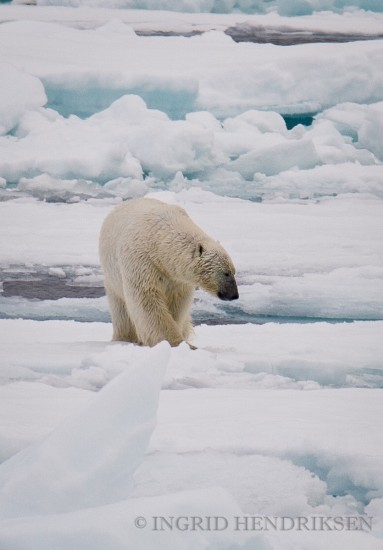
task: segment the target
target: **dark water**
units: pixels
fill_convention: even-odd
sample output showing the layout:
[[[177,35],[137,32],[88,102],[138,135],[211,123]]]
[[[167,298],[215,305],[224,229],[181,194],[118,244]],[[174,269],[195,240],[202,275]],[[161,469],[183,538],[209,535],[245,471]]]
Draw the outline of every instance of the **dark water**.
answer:
[[[310,126],[313,122],[314,118],[317,113],[305,113],[303,114],[295,114],[281,115],[285,122],[287,129],[290,130],[296,126],[300,124],[306,126]]]
[[[55,300],[63,298],[98,298],[105,294],[103,287],[91,286],[76,286],[67,281],[53,278],[39,280],[12,280],[3,282],[3,297],[21,297],[29,299],[46,300]]]
[[[240,23],[228,28],[224,32],[233,39],[236,43],[245,42],[264,44],[272,44],[282,46],[291,46],[303,44],[318,43],[344,43],[358,41],[375,40],[383,38],[383,32],[372,34],[365,34],[356,32],[352,33],[331,32],[294,28],[286,26],[275,27],[259,25],[258,26],[247,23]],[[140,36],[154,36],[171,37],[176,36],[191,37],[204,34],[204,31],[196,30],[184,32],[155,30],[135,30],[136,34]]]
[[[319,43],[343,43],[357,41],[374,40],[383,38],[383,32],[369,35],[361,33],[348,33],[317,31],[312,31],[305,29],[298,29],[284,26],[278,27],[265,27],[261,25],[257,26],[242,23],[226,29],[225,33],[232,37],[235,42],[247,42],[264,44],[269,43],[281,46],[290,46],[302,44]]]

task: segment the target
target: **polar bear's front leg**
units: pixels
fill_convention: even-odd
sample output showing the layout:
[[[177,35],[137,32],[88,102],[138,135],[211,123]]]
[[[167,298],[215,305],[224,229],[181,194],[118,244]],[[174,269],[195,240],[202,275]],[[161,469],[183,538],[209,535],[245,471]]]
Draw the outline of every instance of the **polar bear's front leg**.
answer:
[[[182,331],[173,318],[168,308],[165,297],[157,290],[151,289],[141,290],[136,288],[133,292],[128,292],[129,300],[129,314],[133,321],[137,332],[138,341],[144,345],[153,346],[164,340],[168,341],[171,346],[178,346],[184,339]]]

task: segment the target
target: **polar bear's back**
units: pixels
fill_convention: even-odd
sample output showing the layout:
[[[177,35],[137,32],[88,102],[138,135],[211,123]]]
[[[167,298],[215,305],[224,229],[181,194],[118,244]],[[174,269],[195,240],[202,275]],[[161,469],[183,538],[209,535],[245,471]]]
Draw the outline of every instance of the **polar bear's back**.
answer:
[[[155,199],[147,198],[141,198],[127,201],[112,210],[103,223],[100,239],[100,252],[101,258],[115,248],[120,256],[122,251],[128,252],[127,247],[132,250],[139,248],[143,252],[149,253],[153,244],[153,238],[157,239],[158,234],[161,234],[161,242],[156,242],[157,246],[166,243],[171,245],[180,233],[188,233],[196,238],[205,239],[209,238],[190,218],[184,209],[176,205],[171,205]]]

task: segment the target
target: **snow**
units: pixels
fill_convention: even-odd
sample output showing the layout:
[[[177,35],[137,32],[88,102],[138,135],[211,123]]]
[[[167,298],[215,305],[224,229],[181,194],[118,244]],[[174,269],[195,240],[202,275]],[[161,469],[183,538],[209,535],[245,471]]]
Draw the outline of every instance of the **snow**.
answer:
[[[88,398],[84,390],[77,388],[67,388],[66,393],[44,383],[37,382],[31,386],[28,382],[27,369],[13,364],[9,370],[3,363],[1,370],[2,385],[0,387],[1,401],[0,399],[1,419],[0,435],[1,445],[1,462],[43,437],[50,431],[72,414],[74,414],[83,407]],[[10,384],[4,384],[12,374],[13,379],[17,378],[17,369],[23,381]]]
[[[263,325],[213,326],[204,325],[196,327],[195,343],[200,349],[194,354],[185,353],[183,345],[179,350],[173,350],[167,372],[163,381],[163,387],[176,389],[206,387],[228,388],[232,387],[269,389],[273,387],[291,389],[318,389],[322,386],[335,387],[382,387],[382,366],[379,358],[382,353],[381,331],[383,322],[365,322],[331,324],[327,323],[286,324],[268,323]],[[46,383],[54,387],[86,389],[96,391],[147,353],[145,349],[114,343],[108,346],[111,335],[110,323],[62,321],[0,320],[2,331],[1,345],[6,358],[1,365],[0,376],[3,384],[10,378],[21,385],[25,379],[37,384]],[[222,342],[230,342],[226,347]]]
[[[127,25],[127,32],[115,32],[114,27],[85,30],[70,28],[54,23],[30,21],[17,21],[1,24],[0,43],[7,53],[7,61],[41,79],[45,87],[49,105],[65,115],[76,114],[84,117],[106,108],[116,99],[126,94],[138,94],[145,99],[149,106],[166,112],[173,118],[179,118],[194,110],[208,110],[221,118],[234,115],[253,108],[276,110],[285,114],[297,112],[315,112],[342,102],[372,103],[382,100],[382,79],[380,69],[382,58],[382,41],[378,40],[343,44],[310,44],[281,49],[271,44],[234,43],[229,36],[220,31],[212,31],[188,38],[177,36],[164,37],[158,36],[150,37],[136,36]],[[29,51],[27,56],[19,39],[20,34],[29,43]],[[177,55],[181,47],[183,55]],[[209,47],[209,56],[204,54]],[[328,63],[330,55],[333,63]]]
[[[164,496],[126,500],[108,506],[88,509],[70,513],[50,516],[49,525],[44,517],[23,518],[3,522],[3,528],[0,537],[1,543],[7,547],[10,543],[14,549],[23,549],[32,543],[39,547],[54,547],[60,550],[68,549],[80,539],[82,547],[87,550],[104,550],[107,546],[117,550],[128,548],[152,548],[158,545],[163,548],[174,547],[181,550],[187,550],[191,548],[219,548],[223,550],[229,550],[234,547],[247,550],[255,544],[261,550],[268,550],[272,547],[264,541],[261,535],[234,532],[234,528],[222,531],[178,530],[162,532],[154,529],[155,524],[151,522],[148,528],[134,528],[135,521],[158,516],[169,518],[182,514],[181,518],[194,517],[218,517],[222,518],[240,516],[241,510],[230,495],[220,488],[180,492],[170,498]]]
[[[161,343],[156,351],[148,355],[145,362],[138,363],[111,382],[102,390],[88,407],[50,433],[42,442],[28,448],[3,464],[0,471],[0,483],[3,499],[0,513],[2,517],[19,517],[72,511],[94,505],[98,506],[123,499],[129,494],[132,473],[141,461],[154,425],[161,380],[167,363],[169,344]]]
[[[7,82],[7,86],[1,87],[0,94],[0,135],[5,134],[15,126],[24,112],[35,109],[44,105],[47,100],[42,83],[39,79],[21,71],[17,70],[12,66],[2,61],[0,67],[0,71],[5,82]]]
[[[383,210],[382,206],[383,46],[380,2],[316,0],[266,2],[194,0],[174,2],[98,1],[78,4],[73,0],[66,5],[43,1],[38,6],[0,5],[0,142],[0,487],[0,546],[3,550],[36,548],[122,550],[133,548],[304,550],[382,548],[383,531],[382,409],[383,365]],[[164,342],[153,348],[110,342],[112,331],[98,255],[98,235],[103,218],[122,200],[148,195],[186,208],[193,220],[226,247],[236,264],[240,300],[224,304],[197,289],[193,310],[196,351],[184,344],[172,349]],[[307,37],[307,42],[288,46],[236,41],[230,37],[244,32]],[[280,522],[277,529],[258,529],[265,518]],[[326,34],[328,41],[348,34],[349,42],[315,43]],[[363,529],[355,530],[354,521],[365,520]]]
[[[24,448],[0,468],[8,495],[3,516],[14,517],[48,513],[43,507],[49,505],[49,528],[44,517],[3,521],[1,531],[22,548],[29,536],[38,542],[56,536],[60,544],[68,544],[61,526],[100,523],[109,537],[108,517],[114,517],[117,534],[125,533],[117,518],[124,516],[124,526],[133,515],[167,515],[168,507],[175,506],[178,515],[208,515],[199,499],[203,490],[215,516],[222,510],[219,497],[211,487],[222,487],[233,500],[223,514],[230,518],[240,515],[337,516],[363,512],[366,502],[376,502],[383,491],[381,426],[375,421],[382,416],[381,389],[360,388],[361,377],[373,384],[378,375],[382,346],[382,323],[274,325],[236,327],[198,327],[195,342],[200,349],[192,352],[185,346],[171,350],[170,359],[166,347],[152,349],[109,343],[110,324],[45,321],[45,330],[35,321],[1,321],[2,348],[9,359],[8,372],[21,373],[21,381],[2,386],[2,446],[10,456]],[[159,395],[158,419],[144,459],[129,459],[128,451],[138,453],[140,446],[129,438],[142,436],[137,427],[148,430],[148,415],[155,413]],[[129,475],[116,486],[112,480],[117,470],[122,473],[135,461],[140,463],[134,474],[134,492],[128,490]],[[81,513],[83,499],[90,498],[90,510]],[[22,496],[16,508],[10,503],[21,490]],[[95,505],[113,498],[110,508]],[[104,387],[103,391],[89,395],[88,391]],[[104,442],[102,453],[94,438]],[[68,509],[66,514],[54,515],[54,511]],[[97,491],[99,481],[103,485],[102,496]],[[89,542],[97,539],[98,526]],[[167,372],[159,392],[167,361]],[[29,499],[26,489],[33,483]],[[22,342],[29,350],[22,354]],[[56,492],[58,476],[61,488]],[[35,502],[36,492],[42,498]]]

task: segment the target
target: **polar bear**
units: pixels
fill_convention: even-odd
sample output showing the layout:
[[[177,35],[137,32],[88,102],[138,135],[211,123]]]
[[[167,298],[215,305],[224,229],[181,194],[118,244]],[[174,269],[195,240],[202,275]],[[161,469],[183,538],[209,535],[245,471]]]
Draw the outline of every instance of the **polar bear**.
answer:
[[[118,206],[106,217],[101,229],[99,250],[101,263],[104,274],[104,284],[110,307],[113,326],[113,340],[119,340],[152,346],[163,340],[167,340],[171,346],[176,346],[190,337],[192,330],[190,312],[195,288],[199,287],[222,300],[234,300],[239,297],[235,276],[235,268],[230,257],[220,244],[211,238],[193,222],[183,208],[165,203],[156,199],[143,198],[129,200]]]

